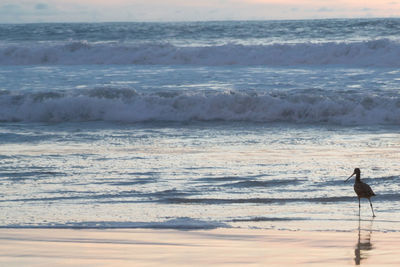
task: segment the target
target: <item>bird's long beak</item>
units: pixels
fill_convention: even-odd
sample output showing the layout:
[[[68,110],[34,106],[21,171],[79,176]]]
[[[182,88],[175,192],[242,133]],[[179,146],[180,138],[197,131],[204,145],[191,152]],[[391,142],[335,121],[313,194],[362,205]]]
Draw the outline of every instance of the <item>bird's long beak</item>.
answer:
[[[352,175],[347,178],[344,182],[347,182],[353,175],[354,177],[355,171]]]

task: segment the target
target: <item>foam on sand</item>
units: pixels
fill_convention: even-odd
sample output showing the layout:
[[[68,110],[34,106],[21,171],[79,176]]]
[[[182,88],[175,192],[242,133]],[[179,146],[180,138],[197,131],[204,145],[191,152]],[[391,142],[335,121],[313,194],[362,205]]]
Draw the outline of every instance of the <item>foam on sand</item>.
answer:
[[[9,229],[13,228],[28,229],[139,229],[137,228],[146,229],[165,229],[188,230],[199,230],[214,229],[222,227],[225,228],[229,228],[230,226],[222,222],[211,221],[207,221],[185,217],[181,217],[158,222],[135,222],[113,221],[102,221],[68,222],[63,224],[51,223],[37,224],[15,225],[8,225],[4,227]]]

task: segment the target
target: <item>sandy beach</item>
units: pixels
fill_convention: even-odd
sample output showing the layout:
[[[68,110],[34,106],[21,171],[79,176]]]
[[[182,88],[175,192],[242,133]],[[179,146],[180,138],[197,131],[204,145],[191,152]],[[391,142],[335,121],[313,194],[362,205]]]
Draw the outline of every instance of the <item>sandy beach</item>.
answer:
[[[400,260],[396,255],[400,248],[400,233],[388,233],[364,231],[356,232],[318,232],[238,229],[222,229],[187,231],[143,229],[82,230],[64,229],[1,229],[0,234],[1,241],[0,266],[158,266],[162,265],[177,266],[195,266],[216,265],[221,266],[244,265],[249,266],[318,265],[322,266],[355,265],[400,265]]]

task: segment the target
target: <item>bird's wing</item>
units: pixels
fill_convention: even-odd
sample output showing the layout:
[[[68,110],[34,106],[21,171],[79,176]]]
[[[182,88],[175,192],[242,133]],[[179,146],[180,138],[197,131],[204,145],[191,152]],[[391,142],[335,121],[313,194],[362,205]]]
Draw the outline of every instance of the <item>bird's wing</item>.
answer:
[[[376,195],[368,184],[364,183],[363,182],[363,186],[364,192],[365,192],[369,195],[371,196],[375,196]]]

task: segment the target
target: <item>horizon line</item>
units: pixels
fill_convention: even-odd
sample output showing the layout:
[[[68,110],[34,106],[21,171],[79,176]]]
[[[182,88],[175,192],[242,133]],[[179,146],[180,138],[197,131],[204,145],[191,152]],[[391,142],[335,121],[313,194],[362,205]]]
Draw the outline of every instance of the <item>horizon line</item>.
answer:
[[[106,21],[108,20],[100,21],[53,21],[31,22],[0,22],[0,25],[11,24],[18,24],[22,25],[27,24],[91,24],[114,23],[191,23],[214,22],[258,22],[291,21],[311,21],[334,20],[373,20],[396,19],[400,19],[400,16],[391,16],[387,17],[343,17],[321,18],[314,18],[292,19],[223,19],[189,20],[133,20],[129,21],[125,20],[117,21]]]

